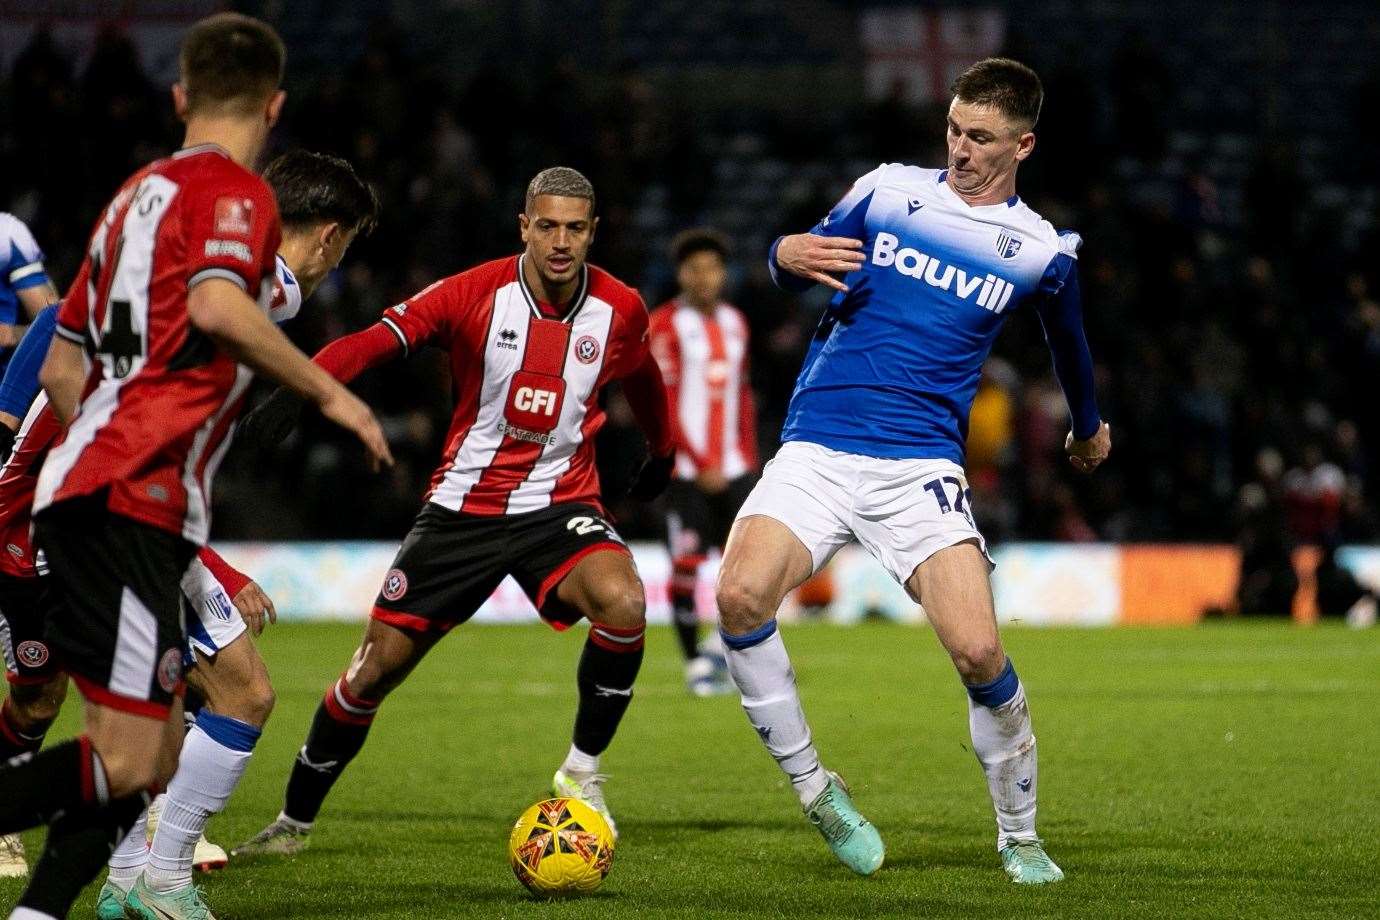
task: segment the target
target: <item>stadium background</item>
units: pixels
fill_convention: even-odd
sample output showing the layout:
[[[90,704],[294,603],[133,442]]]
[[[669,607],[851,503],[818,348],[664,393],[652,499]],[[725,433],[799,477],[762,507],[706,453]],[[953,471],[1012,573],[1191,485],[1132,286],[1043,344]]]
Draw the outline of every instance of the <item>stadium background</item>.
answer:
[[[787,297],[769,286],[763,256],[772,237],[809,226],[856,177],[882,159],[939,164],[948,80],[972,59],[1002,51],[1036,66],[1048,89],[1036,156],[1021,172],[1021,195],[1058,226],[1080,230],[1087,323],[1105,416],[1114,424],[1114,459],[1091,479],[1075,476],[1060,453],[1067,416],[1036,323],[1017,315],[996,347],[973,416],[968,467],[981,527],[1002,553],[997,589],[1003,616],[1027,621],[1098,622],[1195,619],[1209,607],[1309,617],[1320,607],[1311,574],[1318,560],[1343,587],[1321,599],[1351,596],[1331,557],[1380,585],[1376,505],[1368,474],[1380,459],[1380,403],[1372,393],[1380,358],[1376,199],[1380,20],[1367,3],[1233,3],[857,4],[802,0],[453,3],[281,2],[234,4],[275,23],[290,47],[288,107],[273,148],[305,147],[345,155],[381,191],[383,218],[289,330],[307,350],[370,322],[379,311],[439,277],[516,248],[515,216],[527,177],[554,162],[579,167],[595,181],[603,220],[593,260],[638,285],[653,307],[673,291],[666,244],[676,230],[703,223],[724,229],[736,243],[731,297],[750,317],[762,447],[769,457],[804,347],[824,296]],[[127,172],[178,143],[166,96],[178,34],[190,20],[223,4],[194,2],[37,2],[1,6],[0,202],[32,225],[60,288],[70,280],[94,214]],[[328,547],[234,546],[229,554],[302,613],[348,573],[366,582],[410,523],[445,430],[449,387],[435,354],[368,375],[358,388],[383,414],[399,465],[384,478],[368,474],[356,449],[314,419],[273,457],[233,455],[216,488],[218,541],[332,541]],[[655,537],[655,515],[616,500],[639,458],[640,438],[616,393],[600,447],[605,486],[629,538]],[[838,610],[906,612],[907,605],[863,564],[837,578]],[[373,589],[339,595],[360,614]]]

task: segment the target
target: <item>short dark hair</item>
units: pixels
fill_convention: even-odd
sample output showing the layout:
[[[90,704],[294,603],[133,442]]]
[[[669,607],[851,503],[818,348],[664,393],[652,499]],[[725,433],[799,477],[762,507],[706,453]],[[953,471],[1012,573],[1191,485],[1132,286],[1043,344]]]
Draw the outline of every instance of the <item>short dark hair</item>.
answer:
[[[525,194],[524,210],[530,212],[536,197],[547,195],[588,199],[590,203],[590,213],[594,214],[596,201],[593,185],[583,174],[573,168],[558,166],[542,170],[530,181]]]
[[[179,59],[180,79],[186,92],[190,109],[226,108],[247,112],[270,97],[280,86],[283,76],[286,54],[282,40],[273,28],[260,20],[240,14],[225,12],[206,17],[194,24],[183,39]]]
[[[367,235],[377,222],[379,203],[375,189],[358,176],[348,160],[316,152],[294,149],[275,158],[264,171],[263,178],[275,192],[282,224],[289,228],[305,228],[318,223],[334,222],[346,229],[354,229]]]
[[[953,94],[960,102],[994,107],[1008,118],[1032,129],[1038,120],[1043,100],[1043,87],[1036,72],[1026,65],[1008,58],[992,57],[978,61],[962,73],[955,81],[952,87]]]
[[[692,256],[702,252],[713,252],[726,260],[730,253],[730,246],[726,237],[721,233],[711,228],[701,227],[684,230],[676,235],[670,243],[670,252],[674,263],[679,266]]]

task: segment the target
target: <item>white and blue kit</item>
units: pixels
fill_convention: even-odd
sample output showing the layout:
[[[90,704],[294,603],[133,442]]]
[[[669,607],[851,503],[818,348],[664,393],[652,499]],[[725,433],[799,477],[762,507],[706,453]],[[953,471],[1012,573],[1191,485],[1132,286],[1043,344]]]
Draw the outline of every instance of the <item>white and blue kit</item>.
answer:
[[[904,586],[918,566],[941,549],[970,540],[987,549],[974,522],[963,462],[968,419],[984,362],[1007,314],[1028,306],[1039,315],[1071,413],[1074,437],[1090,439],[1100,426],[1079,300],[1076,233],[1059,233],[1016,197],[992,205],[970,206],[949,187],[944,171],[887,163],[864,176],[811,233],[862,240],[865,263],[843,279],[849,290],[834,295],[816,331],[793,393],[780,449],[738,515],[766,515],[785,525],[810,551],[815,570],[854,537]],[[967,687],[972,747],[986,775],[998,825],[997,845],[1009,875],[1024,882],[1028,862],[1040,882],[1063,877],[1041,849],[1035,862],[1036,744],[1022,686],[1009,659],[995,679]],[[808,811],[830,782],[819,761],[775,618],[744,635],[722,633],[731,674],[742,693],[743,708]],[[852,835],[829,844],[854,870],[868,874],[881,864],[881,840],[854,809],[846,818],[860,823]],[[769,259],[773,279],[783,288],[802,291],[814,283],[785,273],[777,263],[778,239]]]
[[[0,212],[0,324],[9,325],[25,324],[27,319],[18,296],[19,291],[50,283],[43,262],[43,254],[29,228],[18,218],[8,212]],[[0,374],[9,362],[13,349],[0,349]]]
[[[886,163],[861,178],[811,233],[862,240],[867,262],[843,279],[850,291],[834,295],[815,333],[797,382],[782,435],[783,447],[738,515],[766,514],[783,522],[811,551],[816,569],[854,536],[903,584],[918,565],[939,549],[970,538],[983,542],[973,522],[963,464],[968,418],[985,360],[1007,314],[1026,307],[1035,310],[1043,324],[1070,409],[1075,437],[1092,437],[1100,423],[1094,395],[1091,360],[1083,332],[1077,275],[1078,234],[1057,231],[1017,197],[993,205],[969,206],[947,184],[945,171]],[[779,270],[774,244],[769,261],[774,281],[787,290],[803,290],[814,283]]]

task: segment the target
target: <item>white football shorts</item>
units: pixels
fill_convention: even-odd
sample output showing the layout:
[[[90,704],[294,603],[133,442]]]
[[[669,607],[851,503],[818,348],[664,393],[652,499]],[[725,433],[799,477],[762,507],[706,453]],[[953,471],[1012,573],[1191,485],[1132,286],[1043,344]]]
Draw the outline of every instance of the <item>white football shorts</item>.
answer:
[[[186,606],[186,630],[189,649],[186,658],[189,663],[195,663],[189,650],[194,649],[205,657],[213,657],[221,650],[244,634],[247,627],[228,593],[207,567],[194,557],[181,583]]]
[[[962,467],[948,460],[876,458],[839,451],[806,441],[786,442],[764,469],[760,480],[736,516],[766,515],[785,525],[810,551],[815,572],[824,566],[839,548],[855,538],[903,587],[917,566],[938,551],[967,540],[975,541],[991,563],[991,556],[972,516],[970,491]]]

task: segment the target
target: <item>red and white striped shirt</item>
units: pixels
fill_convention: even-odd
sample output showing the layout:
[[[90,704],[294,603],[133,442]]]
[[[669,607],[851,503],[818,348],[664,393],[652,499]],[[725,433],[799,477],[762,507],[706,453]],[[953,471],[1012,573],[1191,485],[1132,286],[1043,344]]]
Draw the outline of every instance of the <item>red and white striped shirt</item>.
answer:
[[[585,266],[577,293],[556,318],[541,304],[522,276],[522,255],[493,261],[440,281],[385,312],[382,322],[409,353],[426,344],[438,344],[450,353],[456,403],[441,462],[433,477],[427,498],[436,505],[467,514],[496,515],[530,512],[561,502],[585,502],[600,507],[600,488],[594,461],[594,437],[606,418],[596,399],[604,384],[655,367],[647,350],[647,311],[638,293],[598,267]],[[670,444],[652,446],[664,453]]]
[[[716,470],[729,480],[757,470],[757,457],[755,408],[748,376],[749,328],[740,310],[724,302],[707,314],[675,299],[654,310],[650,319],[651,348],[664,374],[677,426],[677,477],[690,480],[705,470]]]
[[[37,577],[36,561],[31,539],[32,507],[38,474],[54,441],[61,432],[61,424],[49,406],[46,394],[40,391],[25,416],[16,434],[12,452],[0,470],[0,539],[3,543],[3,551],[0,555],[0,573],[23,578]]]
[[[280,230],[275,198],[266,184],[214,145],[187,148],[132,175],[108,206],[92,237],[85,260],[59,312],[56,334],[82,345],[93,361],[78,413],[45,462],[36,486],[35,513],[58,501],[105,492],[112,511],[204,545],[209,533],[211,483],[253,375],[192,326],[187,312],[187,291],[205,279],[220,278],[239,285],[268,312],[273,289]]]

